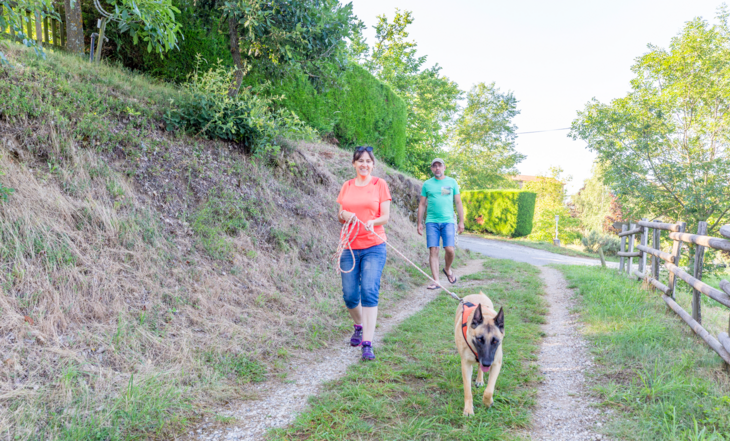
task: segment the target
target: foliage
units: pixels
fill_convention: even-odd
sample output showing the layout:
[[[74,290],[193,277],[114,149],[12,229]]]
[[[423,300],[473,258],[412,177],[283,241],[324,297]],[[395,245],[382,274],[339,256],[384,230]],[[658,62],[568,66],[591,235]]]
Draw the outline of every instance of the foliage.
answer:
[[[341,78],[340,86],[326,91],[317,91],[304,75],[295,75],[273,85],[271,92],[285,97],[279,103],[293,112],[322,134],[333,134],[341,145],[369,144],[376,147],[378,156],[394,166],[402,165],[406,156],[406,106],[403,100],[388,87],[358,65],[352,64]],[[259,77],[252,75],[246,77],[245,83],[254,84],[260,81]]]
[[[236,87],[240,86],[241,76],[253,66],[268,78],[280,78],[293,71],[303,71],[315,84],[322,85],[340,73],[346,62],[346,38],[354,25],[354,17],[351,4],[341,5],[338,0],[224,0],[221,6],[224,18],[228,20],[231,50],[238,71]]]
[[[185,82],[190,74],[195,70],[195,64],[198,56],[211,63],[221,59],[226,66],[233,66],[227,38],[219,31],[220,11],[207,9],[199,2],[194,2],[190,0],[173,0],[172,5],[182,11],[175,17],[180,25],[180,38],[178,42],[178,50],[170,51],[162,58],[155,53],[149,53],[138,46],[132,45],[132,37],[127,33],[122,34],[115,29],[109,28],[106,35],[110,38],[112,51],[109,56],[131,69],[145,71],[158,78],[179,83]]]
[[[533,227],[533,218],[535,206],[536,193],[516,190],[474,190],[472,191],[463,191],[461,195],[465,213],[465,226],[468,231],[488,232],[505,236],[519,237],[529,235]]]
[[[515,126],[512,120],[519,112],[516,99],[511,92],[501,93],[494,83],[489,84],[479,83],[468,92],[466,106],[458,117],[452,132],[452,147],[449,156],[454,174],[462,187],[466,189],[484,189],[509,187],[513,183],[504,176],[517,173],[515,166],[526,157],[515,151]]]
[[[17,40],[29,47],[34,47],[37,55],[45,57],[42,47],[36,45],[33,35],[26,35],[27,27],[30,21],[34,21],[36,16],[42,20],[48,18],[59,20],[60,16],[55,10],[53,0],[0,0],[0,30],[4,31],[9,28],[14,33]],[[4,54],[0,51],[0,65],[10,65]],[[26,15],[26,11],[30,12],[30,16]]]
[[[604,179],[604,168],[598,163],[593,165],[592,176],[586,181],[584,187],[571,199],[574,205],[581,222],[584,228],[589,231],[604,232],[616,232],[613,223],[624,221],[620,204],[617,199],[611,192],[609,188],[603,183]]]
[[[15,190],[12,188],[7,187],[0,183],[0,202],[7,202],[8,198]],[[0,176],[4,175],[4,172],[0,171]]]
[[[290,111],[283,108],[272,110],[273,103],[282,97],[268,97],[263,93],[270,85],[265,83],[256,89],[246,88],[234,97],[229,97],[228,90],[235,73],[220,62],[205,71],[195,71],[186,85],[189,95],[184,98],[165,114],[168,130],[179,128],[211,138],[217,138],[238,143],[245,150],[260,156],[275,155],[280,149],[279,137],[294,139],[312,139],[316,136],[315,132]],[[199,57],[197,63],[199,67],[202,61]]]
[[[106,0],[113,10],[107,11],[109,15],[108,19],[110,23],[114,23],[120,33],[129,33],[135,45],[141,40],[147,43],[147,52],[155,52],[162,55],[166,52],[178,47],[177,35],[181,33],[180,25],[175,19],[175,14],[180,14],[180,10],[172,4],[172,0]]]
[[[371,55],[368,46],[362,36],[362,26],[356,26],[351,40],[350,51],[351,59],[360,63],[380,80],[385,82],[402,97],[408,110],[406,149],[408,154],[402,168],[416,176],[423,178],[430,176],[430,160],[437,156],[444,156],[443,147],[446,141],[446,129],[451,123],[458,108],[457,102],[463,96],[457,84],[441,74],[441,68],[437,65],[423,69],[427,56],[416,56],[417,48],[416,42],[408,41],[407,26],[414,21],[410,11],[401,11],[396,8],[394,20],[390,23],[385,15],[379,16],[375,27],[376,39]]]
[[[536,180],[524,183],[523,190],[537,193],[535,212],[535,220],[533,230],[529,237],[530,240],[545,241],[551,241],[555,236],[555,215],[559,216],[559,227],[558,238],[564,243],[572,243],[580,238],[580,223],[578,219],[573,217],[565,203],[565,184],[561,179],[562,168],[554,167],[550,169],[550,176],[538,176]]]
[[[591,230],[588,234],[581,238],[581,242],[585,249],[591,252],[597,253],[600,247],[606,255],[615,255],[620,249],[620,240],[615,234],[602,234],[595,230]]]
[[[691,225],[707,219],[710,234],[726,219],[730,209],[730,156],[727,139],[730,134],[730,89],[730,32],[727,8],[721,8],[720,24],[712,26],[698,18],[688,22],[680,33],[672,39],[668,50],[653,46],[631,66],[635,76],[631,83],[632,88],[627,96],[604,104],[594,100],[587,104],[572,125],[571,137],[586,140],[589,148],[598,154],[598,159],[605,168],[605,182],[630,210],[629,216],[655,218],[686,219]]]

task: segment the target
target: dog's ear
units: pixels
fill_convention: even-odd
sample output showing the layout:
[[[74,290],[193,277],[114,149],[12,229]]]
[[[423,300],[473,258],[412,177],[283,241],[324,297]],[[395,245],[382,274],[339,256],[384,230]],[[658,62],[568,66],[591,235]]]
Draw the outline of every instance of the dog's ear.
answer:
[[[495,324],[500,330],[501,333],[504,333],[504,314],[502,306],[494,320]]]
[[[472,321],[471,326],[474,329],[481,325],[483,323],[484,319],[482,312],[481,305],[482,304],[478,304],[476,309],[475,310]]]

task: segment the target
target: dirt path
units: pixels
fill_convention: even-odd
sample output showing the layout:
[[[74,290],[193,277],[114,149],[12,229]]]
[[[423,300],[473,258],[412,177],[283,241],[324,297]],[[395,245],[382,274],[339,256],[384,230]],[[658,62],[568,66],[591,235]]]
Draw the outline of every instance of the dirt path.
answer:
[[[589,440],[606,439],[601,435],[596,433],[595,429],[603,424],[600,410],[592,405],[594,401],[587,392],[584,373],[593,367],[592,358],[587,349],[586,342],[580,334],[576,323],[577,315],[570,313],[574,303],[572,290],[568,289],[563,275],[557,270],[540,265],[541,276],[546,286],[546,296],[549,303],[549,312],[546,323],[542,328],[546,334],[538,357],[538,362],[544,381],[538,386],[537,405],[533,417],[533,429],[529,436],[534,440]]]
[[[320,393],[323,383],[336,379],[344,375],[348,366],[360,360],[360,348],[349,347],[349,334],[334,348],[315,351],[305,360],[292,360],[291,365],[297,368],[286,382],[271,380],[251,387],[250,393],[260,398],[235,404],[219,413],[235,418],[236,422],[233,426],[222,427],[210,418],[188,435],[188,439],[238,441],[262,439],[267,430],[271,428],[283,427],[292,422],[298,413],[305,409],[309,397]],[[397,303],[388,310],[381,310],[374,342],[377,356],[377,347],[383,336],[399,323],[420,310],[437,295],[449,295],[440,291],[426,290],[426,284],[412,291],[410,295]],[[472,260],[463,267],[454,270],[457,276],[474,273],[482,269],[482,260]],[[386,312],[390,317],[383,317]]]

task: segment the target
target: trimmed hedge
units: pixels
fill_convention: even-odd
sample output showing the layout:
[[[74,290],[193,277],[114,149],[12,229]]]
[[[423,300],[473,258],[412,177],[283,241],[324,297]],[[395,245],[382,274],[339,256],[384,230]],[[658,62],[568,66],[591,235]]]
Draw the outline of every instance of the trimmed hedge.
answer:
[[[405,157],[407,109],[404,101],[387,86],[357,64],[350,64],[337,87],[333,87],[321,93],[315,89],[304,74],[294,75],[274,83],[272,94],[285,96],[282,104],[322,134],[333,134],[342,146],[369,144],[376,148],[376,155],[396,167],[402,164]],[[250,83],[258,80],[253,76],[248,76],[245,81]]]
[[[487,232],[505,236],[520,237],[529,235],[532,230],[536,197],[537,193],[517,190],[476,190],[462,192],[461,196],[465,213],[465,226],[468,231]]]

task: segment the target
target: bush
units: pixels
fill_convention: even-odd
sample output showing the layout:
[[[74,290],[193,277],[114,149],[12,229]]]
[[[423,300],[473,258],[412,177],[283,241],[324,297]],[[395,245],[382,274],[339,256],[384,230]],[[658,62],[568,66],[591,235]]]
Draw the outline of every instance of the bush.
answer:
[[[387,86],[357,64],[350,64],[342,77],[327,90],[317,91],[304,73],[293,73],[288,77],[272,86],[271,93],[275,95],[283,95],[282,105],[297,115],[308,124],[322,134],[333,134],[342,145],[370,144],[378,149],[378,156],[396,167],[402,165],[405,158],[407,108],[404,101]],[[247,84],[252,85],[259,83],[261,79],[257,74],[247,76],[244,80]]]
[[[600,247],[606,255],[615,255],[620,249],[620,240],[617,236],[609,234],[602,234],[594,230],[582,238],[581,242],[585,249],[592,252],[597,252]]]
[[[462,192],[461,196],[465,213],[465,228],[471,231],[486,232],[506,236],[519,237],[528,235],[532,230],[536,193],[516,190],[476,190]]]
[[[191,93],[164,115],[168,130],[180,128],[192,133],[210,138],[217,138],[238,143],[246,152],[262,155],[276,154],[280,149],[279,138],[298,139],[313,139],[317,134],[290,111],[284,108],[272,111],[275,101],[282,97],[266,96],[270,84],[264,83],[256,89],[250,87],[241,89],[235,97],[228,97],[228,91],[234,75],[233,70],[227,67],[220,61],[206,72],[201,73],[196,69],[185,87]],[[196,63],[199,68],[203,60],[199,55]]]

